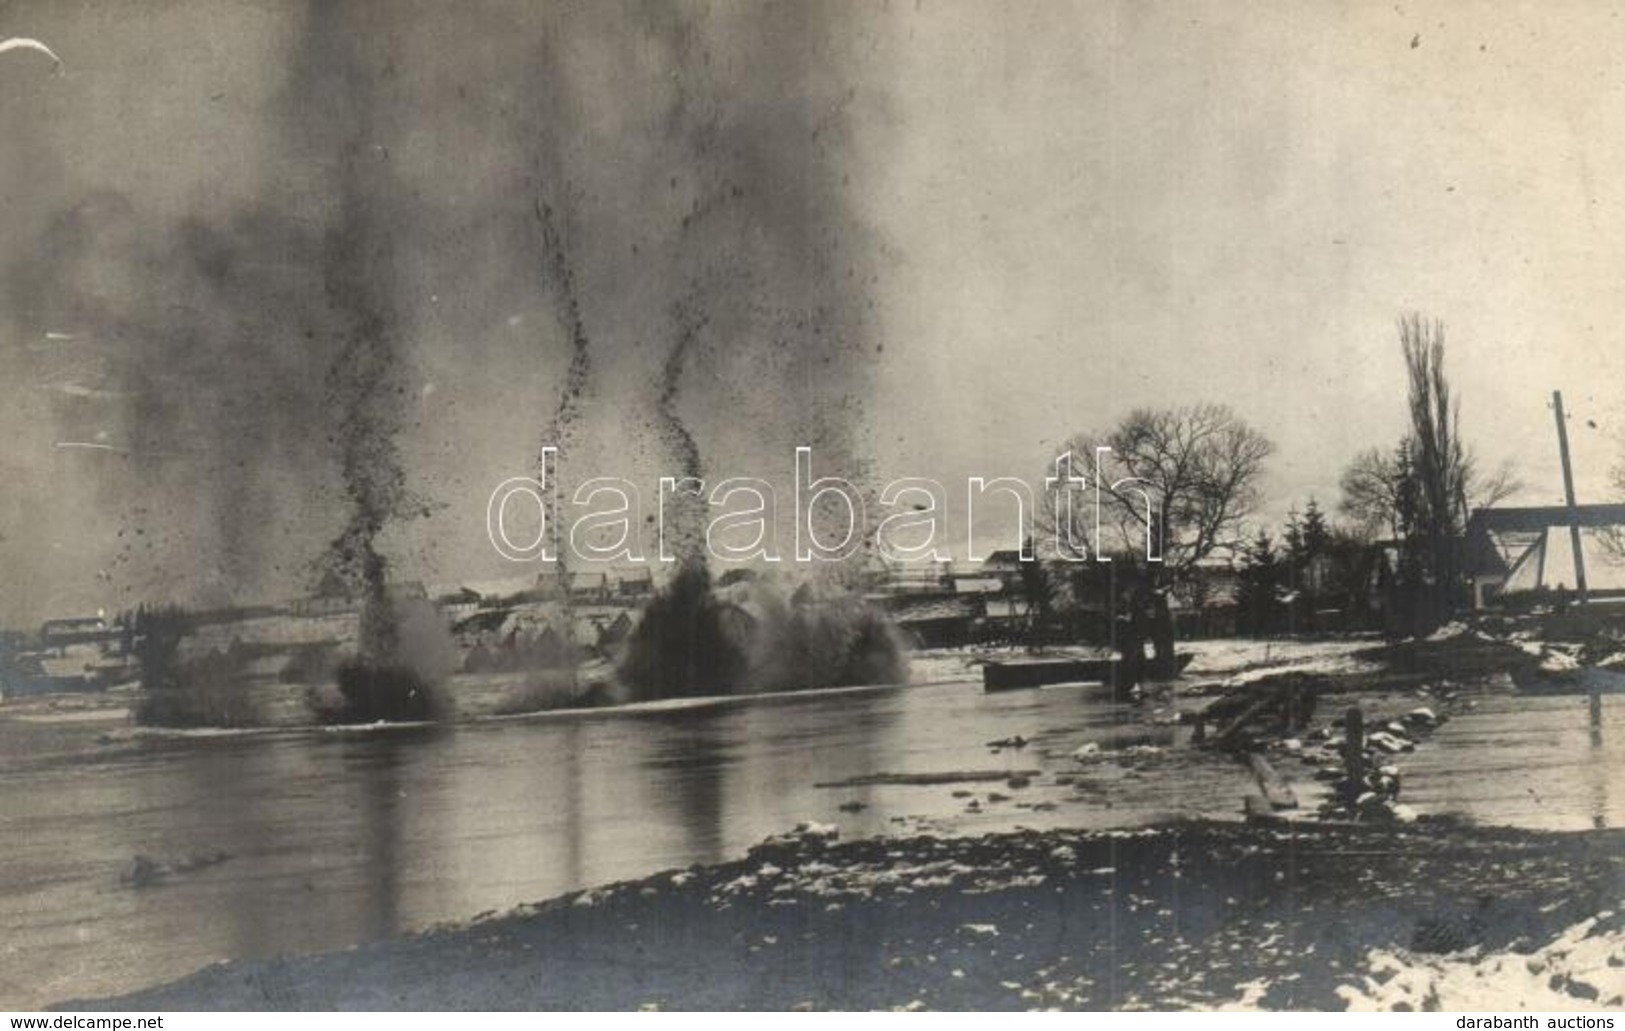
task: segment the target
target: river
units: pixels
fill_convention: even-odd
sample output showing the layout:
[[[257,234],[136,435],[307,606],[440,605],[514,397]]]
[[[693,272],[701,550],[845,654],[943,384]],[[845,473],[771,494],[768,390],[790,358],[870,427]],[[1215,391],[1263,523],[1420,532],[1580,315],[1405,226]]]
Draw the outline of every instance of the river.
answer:
[[[36,1007],[62,998],[107,995],[169,980],[216,961],[338,949],[654,871],[726,859],[802,820],[838,824],[842,835],[983,832],[1024,826],[1123,827],[1169,816],[1237,816],[1252,779],[1240,764],[1184,745],[1184,731],[1080,687],[985,695],[976,684],[950,683],[699,701],[420,727],[282,730],[262,733],[132,735],[116,710],[51,709],[40,704],[0,709],[0,950],[0,1008]],[[1552,756],[1536,807],[1514,777],[1498,792],[1420,752],[1405,764],[1434,774],[1409,781],[1430,812],[1460,808],[1492,822],[1510,798],[1535,825],[1584,827],[1625,818],[1625,793],[1597,783],[1619,772],[1620,706],[1610,697],[1605,738],[1587,731],[1586,714],[1572,699],[1539,702],[1542,719],[1526,723]],[[136,854],[173,867],[221,853],[226,860],[135,888],[124,882]],[[1494,738],[1499,703],[1446,726],[1437,740]],[[874,774],[941,775],[957,771],[984,779],[925,777],[934,782],[819,786]],[[1078,763],[1071,752],[1090,741],[1114,752],[1111,762]],[[1018,734],[1031,742],[994,751],[987,743]],[[994,774],[1042,771],[1029,786]]]
[[[1053,769],[1082,741],[1153,738],[1172,745],[1175,730],[1146,728],[1137,713],[1081,687],[987,695],[975,684],[959,683],[765,696],[494,720],[441,727],[102,737],[117,715],[0,715],[0,766],[6,799],[0,810],[0,1006],[36,1006],[60,998],[116,993],[180,976],[216,960],[340,948],[660,869],[719,861],[805,819],[838,824],[843,834],[981,831],[1056,824],[1127,827],[1161,815],[1233,810],[1249,782],[1244,771],[1221,758],[1181,749],[1173,761],[1202,768],[1189,776],[1150,776],[1125,766],[1102,766],[1095,789],[1039,783],[1023,790],[995,781],[817,787],[863,774]],[[221,852],[231,858],[139,889],[122,881],[137,853],[170,866]],[[1020,734],[1035,743],[994,753],[985,742]],[[953,791],[975,790],[978,812]]]

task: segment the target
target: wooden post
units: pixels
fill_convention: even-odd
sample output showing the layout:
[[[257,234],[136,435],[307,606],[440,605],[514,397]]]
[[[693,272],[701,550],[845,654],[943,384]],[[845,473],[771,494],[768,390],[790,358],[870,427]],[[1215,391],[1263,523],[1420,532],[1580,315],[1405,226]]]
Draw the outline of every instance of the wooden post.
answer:
[[[1345,731],[1344,762],[1346,779],[1352,784],[1361,784],[1364,780],[1365,776],[1363,711],[1356,705],[1348,709],[1345,715]]]
[[[1553,402],[1557,427],[1570,537],[1575,571],[1578,598],[1583,604],[1587,599],[1587,583],[1583,557],[1580,529],[1576,510],[1577,504],[1573,481],[1564,410],[1560,391],[1553,391]]]

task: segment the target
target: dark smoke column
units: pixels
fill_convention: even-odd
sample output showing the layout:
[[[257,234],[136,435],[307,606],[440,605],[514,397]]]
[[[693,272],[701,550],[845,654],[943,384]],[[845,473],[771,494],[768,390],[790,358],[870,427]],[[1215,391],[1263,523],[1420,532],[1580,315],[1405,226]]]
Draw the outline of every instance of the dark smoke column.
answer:
[[[692,478],[750,475],[781,467],[802,443],[817,448],[821,472],[863,479],[862,402],[876,345],[868,292],[877,243],[851,204],[850,178],[861,169],[852,122],[859,113],[847,13],[816,5],[726,6],[678,3],[658,5],[552,7],[542,16],[548,30],[530,66],[516,127],[545,186],[551,225],[569,229],[568,275],[550,277],[569,286],[579,308],[562,307],[560,324],[572,338],[579,317],[590,323],[594,401],[579,414],[592,431],[614,430],[606,421],[638,413],[637,435],[661,474]],[[619,674],[638,697],[721,693],[753,685],[749,615],[729,593],[712,589],[706,551],[707,502],[680,491],[664,501],[661,531],[677,569],[635,630]],[[776,514],[782,540],[794,529],[789,507]]]
[[[328,320],[338,348],[326,385],[348,514],[343,531],[330,545],[323,564],[362,599],[361,656],[365,664],[391,663],[398,647],[396,620],[387,594],[388,562],[378,549],[378,536],[410,503],[397,443],[406,396],[406,362],[399,341],[400,318],[393,301],[394,227],[404,213],[396,210],[387,143],[379,129],[380,84],[389,82],[388,70],[370,69],[359,51],[360,41],[378,37],[361,18],[348,18],[345,5],[315,0],[308,8],[307,23],[290,72],[285,114],[295,150],[326,169],[332,199],[320,253]]]

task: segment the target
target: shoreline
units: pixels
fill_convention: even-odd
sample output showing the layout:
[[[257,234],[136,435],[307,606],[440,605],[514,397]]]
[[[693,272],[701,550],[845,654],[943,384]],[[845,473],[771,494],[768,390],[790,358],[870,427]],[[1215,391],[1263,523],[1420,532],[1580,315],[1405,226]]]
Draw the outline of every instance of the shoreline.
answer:
[[[1625,963],[1625,831],[1540,832],[1476,828],[1441,819],[1407,827],[1307,825],[1290,829],[1196,820],[1120,832],[1028,831],[972,837],[836,840],[833,829],[813,826],[761,843],[741,859],[571,893],[455,927],[319,955],[214,965],[176,982],[114,998],[63,1003],[65,1009],[1010,1009],[1265,1008],[1269,1009],[1462,1008],[1469,1001],[1450,996],[1453,966],[1527,956],[1523,981],[1502,983],[1506,1007],[1569,1009],[1619,1005],[1617,968]]]
[[[1029,1008],[1449,1006],[1449,982],[1545,949],[1603,950],[1605,964],[1625,966],[1616,906],[1625,895],[1625,836],[1621,832],[1478,828],[1463,819],[1365,805],[1356,813],[1325,805],[1339,760],[1329,711],[1309,725],[1255,716],[1237,758],[1269,756],[1306,797],[1288,813],[1242,813],[1243,791],[1230,820],[1211,808],[1182,821],[1152,814],[1128,830],[1079,830],[1055,824],[1054,802],[1100,789],[1095,771],[1182,777],[1172,755],[1219,757],[1224,752],[1141,748],[1144,732],[1175,734],[1196,710],[1311,680],[1327,702],[1360,704],[1378,727],[1425,703],[1439,709],[1420,733],[1389,722],[1410,755],[1368,759],[1408,767],[1434,725],[1511,691],[1507,663],[1528,664],[1531,656],[1481,638],[1356,648],[1348,641],[1324,654],[1225,670],[1140,705],[1122,728],[1074,750],[1039,727],[1035,738],[986,741],[981,752],[1048,771],[1001,770],[995,788],[1046,790],[1056,799],[1034,803],[985,789],[987,811],[1007,802],[1045,829],[953,830],[959,823],[901,816],[890,830],[844,842],[817,826],[749,848],[744,857],[574,892],[420,933],[312,955],[223,963],[163,985],[71,1006],[190,1008]],[[1499,1008],[1565,1008],[1612,999],[1586,968],[1535,984]],[[934,785],[970,813],[983,812],[963,773],[866,772],[863,782]],[[647,716],[751,700],[721,696],[639,706]],[[619,708],[505,717],[501,721],[639,715]],[[1475,744],[1454,756],[1451,765],[1485,760]],[[896,691],[900,686],[829,689],[816,694]]]

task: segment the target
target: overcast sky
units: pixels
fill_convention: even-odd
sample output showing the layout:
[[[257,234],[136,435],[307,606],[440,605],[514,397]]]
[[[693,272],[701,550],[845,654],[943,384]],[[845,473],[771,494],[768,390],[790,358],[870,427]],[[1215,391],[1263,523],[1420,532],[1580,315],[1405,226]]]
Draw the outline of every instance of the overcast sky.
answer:
[[[1599,498],[1625,413],[1625,357],[1620,316],[1625,192],[1620,179],[1625,92],[1615,46],[1622,24],[1608,5],[1111,4],[927,7],[896,12],[893,51],[899,127],[869,201],[901,256],[885,296],[888,334],[887,393],[950,403],[960,419],[914,453],[950,452],[1001,465],[1134,405],[1224,399],[1276,440],[1275,494],[1331,500],[1341,465],[1364,444],[1394,440],[1404,425],[1404,390],[1394,317],[1413,308],[1445,321],[1465,430],[1485,457],[1515,461],[1538,501],[1560,495],[1548,393],[1565,389],[1583,495]]]
[[[878,476],[1038,475],[1057,442],[1142,406],[1224,401],[1274,440],[1268,519],[1314,495],[1331,508],[1341,467],[1361,448],[1395,441],[1406,417],[1396,316],[1412,309],[1443,320],[1465,431],[1483,460],[1516,464],[1531,504],[1561,500],[1549,392],[1565,391],[1582,500],[1604,500],[1624,425],[1625,117],[1617,12],[1603,3],[908,3],[647,8],[484,3],[352,8],[318,38],[302,4],[12,2],[0,5],[0,36],[39,36],[63,56],[65,75],[36,53],[0,54],[0,210],[6,219],[0,389],[0,621],[23,621],[207,585],[232,596],[294,594],[346,502],[319,433],[290,428],[225,445],[244,403],[262,423],[326,382],[323,350],[298,351],[296,325],[324,329],[332,285],[315,262],[336,226],[362,225],[371,261],[388,266],[388,332],[408,372],[399,442],[409,484],[435,511],[386,537],[399,574],[441,582],[506,574],[484,536],[485,496],[500,478],[530,472],[571,352],[555,289],[538,286],[534,183],[554,183],[597,361],[579,429],[593,472],[643,476],[672,468],[654,418],[673,312],[699,275],[713,300],[676,402],[713,474],[788,475],[798,439],[869,458]],[[136,473],[113,452],[55,447],[70,439],[122,448],[139,432],[155,455]],[[225,287],[251,263],[277,285],[242,305]],[[243,532],[222,530],[222,510],[253,536],[254,562],[228,561]],[[340,184],[388,197],[347,208]]]

